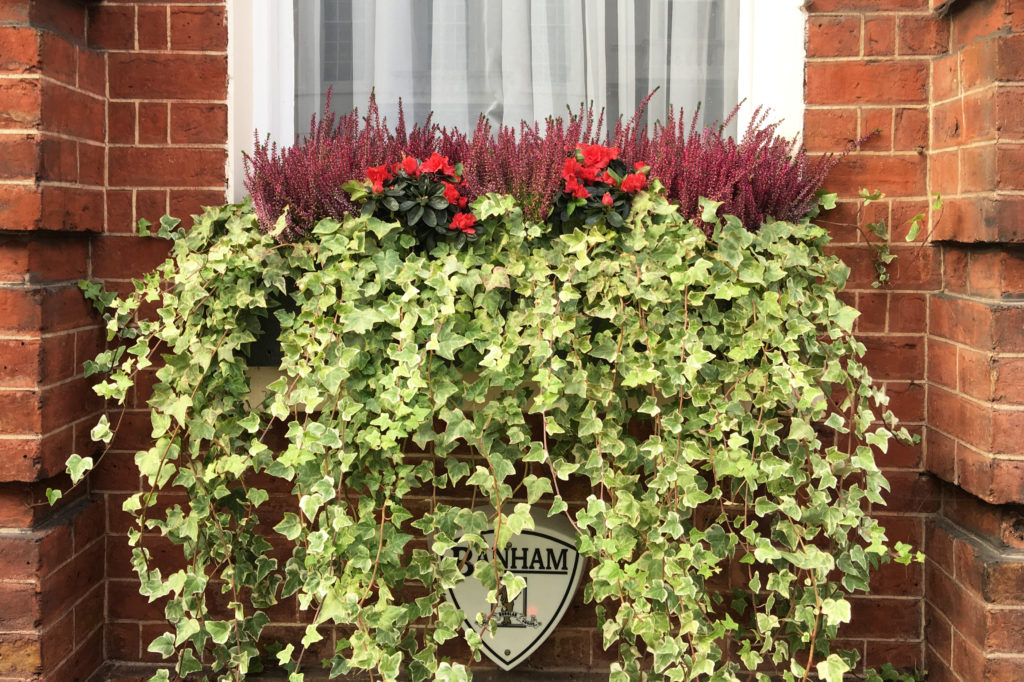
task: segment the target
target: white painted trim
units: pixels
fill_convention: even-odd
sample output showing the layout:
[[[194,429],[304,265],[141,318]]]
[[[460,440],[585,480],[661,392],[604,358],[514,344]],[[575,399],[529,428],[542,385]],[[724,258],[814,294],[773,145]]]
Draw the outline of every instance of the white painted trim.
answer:
[[[228,0],[229,121],[227,174],[229,200],[238,201],[245,195],[242,153],[252,153],[255,130],[262,136],[268,135],[279,144],[290,145],[295,139],[294,116],[294,23],[292,3],[279,0]]]
[[[740,135],[745,130],[756,107],[761,106],[769,109],[769,122],[780,121],[779,133],[790,138],[800,135],[803,129],[806,13],[803,0],[741,0],[740,21],[739,96],[746,99],[738,115],[738,128]]]

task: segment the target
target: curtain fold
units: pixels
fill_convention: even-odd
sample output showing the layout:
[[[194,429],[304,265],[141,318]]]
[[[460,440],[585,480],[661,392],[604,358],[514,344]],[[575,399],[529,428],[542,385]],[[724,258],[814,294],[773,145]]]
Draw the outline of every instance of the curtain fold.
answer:
[[[338,111],[365,106],[373,90],[382,114],[394,123],[401,98],[408,123],[422,122],[431,111],[437,123],[470,131],[481,113],[497,125],[517,125],[520,120],[538,121],[590,102],[612,122],[620,115],[630,117],[649,90],[658,88],[649,106],[646,121],[664,120],[669,104],[692,113],[700,102],[705,121],[722,120],[736,104],[739,0],[376,0],[294,0],[296,41],[296,130],[306,131],[311,115],[322,110],[328,88],[333,88],[333,108]]]

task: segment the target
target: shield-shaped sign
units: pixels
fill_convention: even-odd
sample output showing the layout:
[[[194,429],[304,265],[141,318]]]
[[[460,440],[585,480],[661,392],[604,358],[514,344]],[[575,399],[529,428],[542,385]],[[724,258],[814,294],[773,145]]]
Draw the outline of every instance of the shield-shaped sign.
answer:
[[[469,577],[447,592],[448,599],[466,615],[464,626],[481,633],[483,652],[506,672],[521,663],[546,640],[565,614],[580,582],[583,562],[575,548],[576,531],[564,516],[547,517],[547,510],[534,508],[532,512],[535,528],[521,533],[493,554],[489,551],[477,552],[464,545],[459,545],[448,551],[447,555],[456,557],[462,565],[462,573]],[[472,577],[475,564],[479,561],[490,563],[496,559],[507,570],[526,580],[526,587],[511,600],[503,593],[497,607],[486,600],[487,590],[479,580]],[[491,635],[484,624],[488,614],[496,625],[495,634]],[[494,529],[481,532],[484,541],[493,545]],[[494,512],[491,507],[481,511]]]

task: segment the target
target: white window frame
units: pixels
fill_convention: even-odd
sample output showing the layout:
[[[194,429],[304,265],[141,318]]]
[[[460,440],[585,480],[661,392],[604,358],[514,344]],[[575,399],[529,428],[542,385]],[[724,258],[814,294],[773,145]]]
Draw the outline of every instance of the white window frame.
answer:
[[[229,122],[227,174],[229,199],[236,201],[245,196],[242,152],[251,153],[253,146],[253,131],[257,130],[280,144],[292,144],[295,139],[294,111],[295,73],[293,4],[290,0],[228,0],[229,55]],[[738,91],[745,100],[738,115],[738,131],[745,130],[757,105],[769,109],[771,121],[781,120],[779,132],[786,137],[796,137],[802,133],[804,108],[804,72],[806,17],[803,0],[740,0],[740,46],[738,58]],[[312,40],[319,40],[319,32],[314,30]],[[310,64],[307,68],[319,68],[318,64]]]

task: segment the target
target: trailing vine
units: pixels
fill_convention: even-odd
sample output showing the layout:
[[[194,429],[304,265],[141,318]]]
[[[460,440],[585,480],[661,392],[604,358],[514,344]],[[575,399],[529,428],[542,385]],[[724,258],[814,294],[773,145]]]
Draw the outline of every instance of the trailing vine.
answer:
[[[445,590],[466,578],[449,550],[458,542],[492,552],[532,524],[531,508],[566,515],[579,532],[578,551],[589,561],[584,598],[596,605],[605,647],[616,653],[610,680],[766,680],[773,669],[786,680],[838,680],[855,665],[855,654],[832,651],[838,627],[850,619],[849,593],[867,590],[870,570],[908,548],[891,549],[867,508],[888,487],[873,458],[899,430],[859,359],[865,349],[850,333],[857,312],[837,298],[849,269],[823,252],[827,232],[807,222],[768,222],[753,233],[706,201],[700,227],[682,218],[652,182],[651,192],[638,190],[627,213],[609,201],[615,221],[596,216],[558,230],[527,220],[509,196],[483,195],[470,206],[484,238],[439,243],[425,254],[412,231],[370,215],[318,221],[309,240],[283,244],[260,230],[249,204],[209,208],[188,231],[166,218],[159,232],[173,242],[170,258],[122,298],[85,287],[105,316],[111,347],[92,362],[99,394],[122,406],[142,372],[156,372],[149,406],[154,444],[135,455],[144,486],[123,505],[137,520],[128,536],[143,595],[164,599],[169,629],[149,649],[173,659],[173,672],[236,680],[275,661],[296,681],[312,666],[310,648],[336,627],[337,643],[323,663],[333,676],[367,670],[374,679],[469,680],[473,662],[443,655],[444,642],[463,637],[476,652],[482,635],[462,627],[464,618],[488,620],[489,614],[464,614],[444,598]],[[281,322],[279,377],[255,394],[246,356],[270,314]],[[271,646],[265,636],[271,606],[293,598],[309,620],[302,641]],[[477,562],[474,572],[497,604],[499,588],[514,597],[524,580],[497,563]],[[164,574],[149,551],[157,535],[180,547],[186,566]],[[94,465],[93,458],[74,456],[68,465],[76,482]],[[115,430],[105,416],[92,435],[109,446]],[[581,500],[561,494],[575,480],[591,491]],[[490,546],[480,533],[494,528]]]

